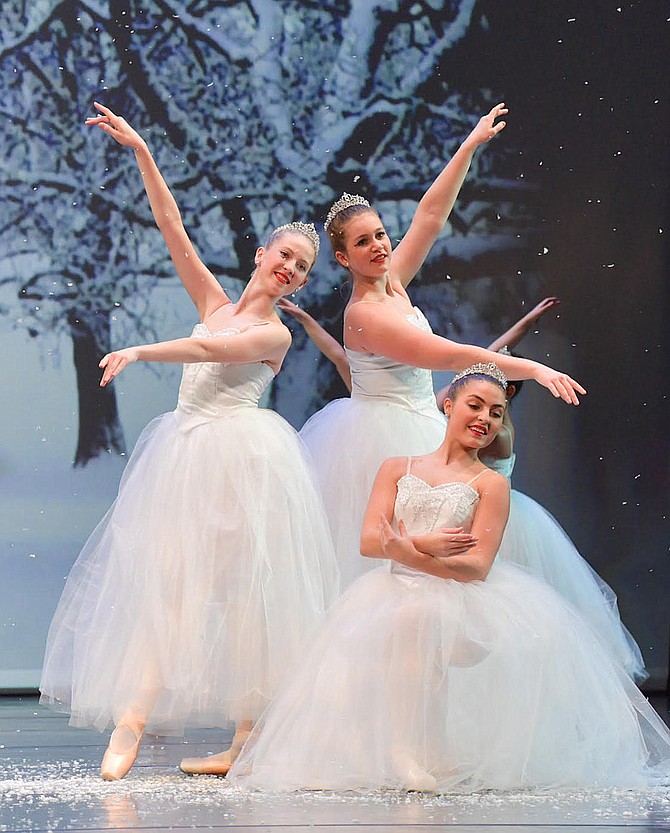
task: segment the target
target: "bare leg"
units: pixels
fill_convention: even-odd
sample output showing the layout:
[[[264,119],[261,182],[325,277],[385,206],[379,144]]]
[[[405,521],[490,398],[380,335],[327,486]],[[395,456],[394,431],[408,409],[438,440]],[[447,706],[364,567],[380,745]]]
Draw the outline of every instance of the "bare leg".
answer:
[[[181,771],[187,774],[207,774],[225,776],[228,772],[237,758],[253,727],[253,720],[244,720],[236,724],[236,731],[229,749],[214,755],[197,758],[183,758],[180,764]]]

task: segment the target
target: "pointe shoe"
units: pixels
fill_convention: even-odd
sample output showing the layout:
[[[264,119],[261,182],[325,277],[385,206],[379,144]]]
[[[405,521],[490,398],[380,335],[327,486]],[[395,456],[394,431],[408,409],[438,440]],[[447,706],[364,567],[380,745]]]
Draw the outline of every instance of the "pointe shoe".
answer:
[[[182,759],[179,765],[179,769],[186,774],[190,775],[203,774],[207,774],[221,776],[226,776],[232,766],[234,761],[231,755],[231,750],[227,750],[223,752],[209,756],[201,757],[186,758]]]
[[[437,780],[427,771],[421,767],[417,761],[408,754],[398,752],[394,754],[394,762],[397,774],[402,783],[402,788],[408,791],[425,792],[435,792],[437,789]]]
[[[136,730],[125,724],[120,724],[113,731],[101,764],[101,776],[103,780],[111,781],[122,779],[131,769],[137,757],[142,736],[142,730]]]
[[[227,775],[243,746],[250,732],[237,732],[229,749],[214,755],[202,757],[186,758],[182,759],[179,765],[179,769],[186,774],[190,775],[201,774],[207,774],[221,776]]]

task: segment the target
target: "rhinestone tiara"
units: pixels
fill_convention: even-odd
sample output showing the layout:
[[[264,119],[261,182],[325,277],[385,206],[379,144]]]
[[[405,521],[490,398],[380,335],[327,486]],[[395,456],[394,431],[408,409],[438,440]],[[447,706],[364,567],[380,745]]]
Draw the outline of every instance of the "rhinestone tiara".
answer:
[[[326,231],[337,214],[353,206],[360,205],[370,208],[370,204],[367,199],[359,195],[354,195],[344,192],[340,198],[331,206],[324,223],[324,228]]]
[[[493,361],[488,363],[476,363],[455,375],[450,384],[453,385],[458,381],[468,376],[477,375],[483,375],[489,377],[504,389],[507,388],[508,381],[506,376]]]
[[[320,241],[318,233],[313,223],[306,223],[299,221],[295,221],[281,226],[273,230],[271,238],[283,232],[294,232],[299,233],[308,238],[315,250],[316,256],[319,253]]]

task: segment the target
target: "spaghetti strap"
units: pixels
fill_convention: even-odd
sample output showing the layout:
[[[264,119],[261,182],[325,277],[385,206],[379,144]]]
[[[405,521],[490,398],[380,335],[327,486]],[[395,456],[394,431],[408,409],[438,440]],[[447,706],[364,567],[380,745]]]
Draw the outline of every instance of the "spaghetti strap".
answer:
[[[465,483],[465,485],[471,486],[480,476],[491,470],[486,468],[485,468]]]
[[[406,470],[405,475],[409,475],[410,473],[412,462],[413,457],[408,457],[407,460],[407,466]]]

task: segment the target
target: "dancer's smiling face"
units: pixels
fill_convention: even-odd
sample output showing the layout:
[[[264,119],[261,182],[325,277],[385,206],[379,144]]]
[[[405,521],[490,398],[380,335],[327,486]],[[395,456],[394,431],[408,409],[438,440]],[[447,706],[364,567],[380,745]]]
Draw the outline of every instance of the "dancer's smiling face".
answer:
[[[298,290],[307,282],[309,272],[316,258],[314,248],[307,237],[299,233],[293,232],[286,232],[275,238],[269,246],[257,249],[255,261],[257,268],[255,274],[258,280],[263,280],[268,286],[272,294],[282,297]]]
[[[506,406],[505,392],[498,384],[480,376],[474,376],[457,383],[455,390],[449,392],[444,404],[445,413],[449,419],[447,435],[461,440],[465,447],[480,449],[487,447],[496,437],[502,425]]]
[[[356,275],[376,277],[388,270],[391,253],[391,243],[380,218],[374,210],[370,209],[353,216],[342,229],[342,240],[340,246],[335,252],[335,256],[339,263]]]

